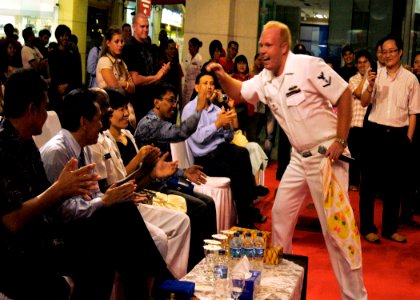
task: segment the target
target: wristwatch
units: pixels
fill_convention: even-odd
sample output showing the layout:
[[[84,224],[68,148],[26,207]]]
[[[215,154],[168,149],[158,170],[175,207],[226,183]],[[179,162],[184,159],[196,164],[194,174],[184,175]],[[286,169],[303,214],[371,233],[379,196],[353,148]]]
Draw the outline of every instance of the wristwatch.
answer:
[[[347,147],[347,141],[342,138],[337,137],[335,140],[335,142],[339,143],[341,145],[345,148]]]

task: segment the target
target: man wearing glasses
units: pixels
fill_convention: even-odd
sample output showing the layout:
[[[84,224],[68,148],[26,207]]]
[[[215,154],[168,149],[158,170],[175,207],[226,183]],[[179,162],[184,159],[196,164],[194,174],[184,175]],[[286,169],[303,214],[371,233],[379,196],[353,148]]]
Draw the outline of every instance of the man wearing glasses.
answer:
[[[362,106],[373,105],[368,120],[366,145],[365,174],[362,178],[360,189],[360,227],[361,233],[369,242],[376,243],[380,241],[374,221],[374,199],[378,187],[383,187],[383,194],[382,237],[401,243],[405,243],[407,238],[397,232],[399,225],[399,215],[401,200],[407,190],[407,183],[410,175],[408,171],[409,157],[408,153],[416,125],[416,116],[420,111],[420,102],[419,85],[415,76],[401,65],[402,50],[403,43],[399,36],[391,34],[383,39],[382,52],[385,68],[379,69],[377,74],[369,71],[368,79],[369,85],[362,95],[361,100]]]
[[[170,152],[170,143],[183,141],[196,131],[197,126],[201,117],[201,112],[206,107],[207,99],[204,94],[200,95],[193,115],[178,126],[170,122],[175,112],[177,103],[177,95],[175,87],[167,83],[161,82],[154,86],[154,108],[144,117],[139,122],[134,135],[138,146],[140,147],[152,144],[161,149],[162,153]],[[160,191],[169,194],[176,194],[185,198],[187,203],[187,214],[190,218],[191,224],[191,242],[189,264],[189,270],[203,258],[203,253],[201,245],[203,239],[210,238],[213,233],[217,232],[216,223],[216,216],[215,205],[213,199],[205,195],[194,192],[186,193],[176,190],[167,182],[153,182],[148,188]],[[178,169],[174,178],[186,178],[197,185],[206,183],[206,176],[202,171],[202,167],[194,165],[186,169]]]

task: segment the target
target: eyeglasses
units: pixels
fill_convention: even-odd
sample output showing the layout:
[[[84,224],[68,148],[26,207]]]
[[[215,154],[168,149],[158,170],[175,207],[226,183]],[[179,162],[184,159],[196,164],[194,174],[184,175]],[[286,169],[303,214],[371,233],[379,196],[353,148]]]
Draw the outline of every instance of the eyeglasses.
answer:
[[[173,103],[171,104],[177,103],[177,99],[175,97],[167,98],[161,97],[163,98],[159,98],[159,99],[169,101],[167,102]]]
[[[391,49],[389,50],[383,50],[382,53],[384,55],[388,55],[388,54],[392,55],[399,51],[399,49]]]

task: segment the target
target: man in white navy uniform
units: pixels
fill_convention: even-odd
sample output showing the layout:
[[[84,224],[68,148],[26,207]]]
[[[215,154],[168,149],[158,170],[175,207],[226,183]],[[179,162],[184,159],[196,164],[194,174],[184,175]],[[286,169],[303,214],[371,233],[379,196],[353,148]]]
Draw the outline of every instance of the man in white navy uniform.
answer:
[[[346,192],[348,185],[348,164],[338,159],[343,152],[348,152],[346,143],[351,117],[351,93],[346,82],[321,59],[304,55],[296,55],[290,52],[291,38],[289,28],[280,22],[270,21],[265,25],[259,41],[260,53],[264,60],[264,70],[247,82],[239,82],[228,76],[218,64],[209,64],[206,70],[215,72],[225,92],[234,99],[242,98],[255,105],[259,100],[268,105],[279,123],[287,135],[293,147],[290,162],[281,181],[272,211],[273,225],[272,229],[273,245],[283,245],[285,253],[290,253],[294,230],[300,210],[305,207],[308,199],[312,198],[321,224],[324,237],[334,271],[339,284],[342,299],[367,299],[367,293],[363,282],[362,267],[352,268],[345,258],[340,248],[336,245],[327,229],[327,220],[324,210],[322,190],[323,186],[320,173],[321,162],[325,157],[317,152],[320,145],[328,149],[325,154],[331,160],[333,172]],[[331,105],[337,106],[338,114],[334,114]]]

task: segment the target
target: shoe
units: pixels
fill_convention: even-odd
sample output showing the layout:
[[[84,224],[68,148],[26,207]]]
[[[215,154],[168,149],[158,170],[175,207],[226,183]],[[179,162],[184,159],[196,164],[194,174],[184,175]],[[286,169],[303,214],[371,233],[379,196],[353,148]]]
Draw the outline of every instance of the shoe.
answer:
[[[255,189],[257,196],[265,196],[269,194],[269,189],[263,186],[259,185],[258,184]]]
[[[397,233],[395,233],[390,236],[383,236],[384,238],[389,239],[396,242],[401,243],[405,243],[407,242],[407,238],[404,236],[396,232]]]
[[[380,237],[375,233],[370,233],[366,235],[364,235],[364,239],[369,242],[371,243],[378,244],[380,243]]]

